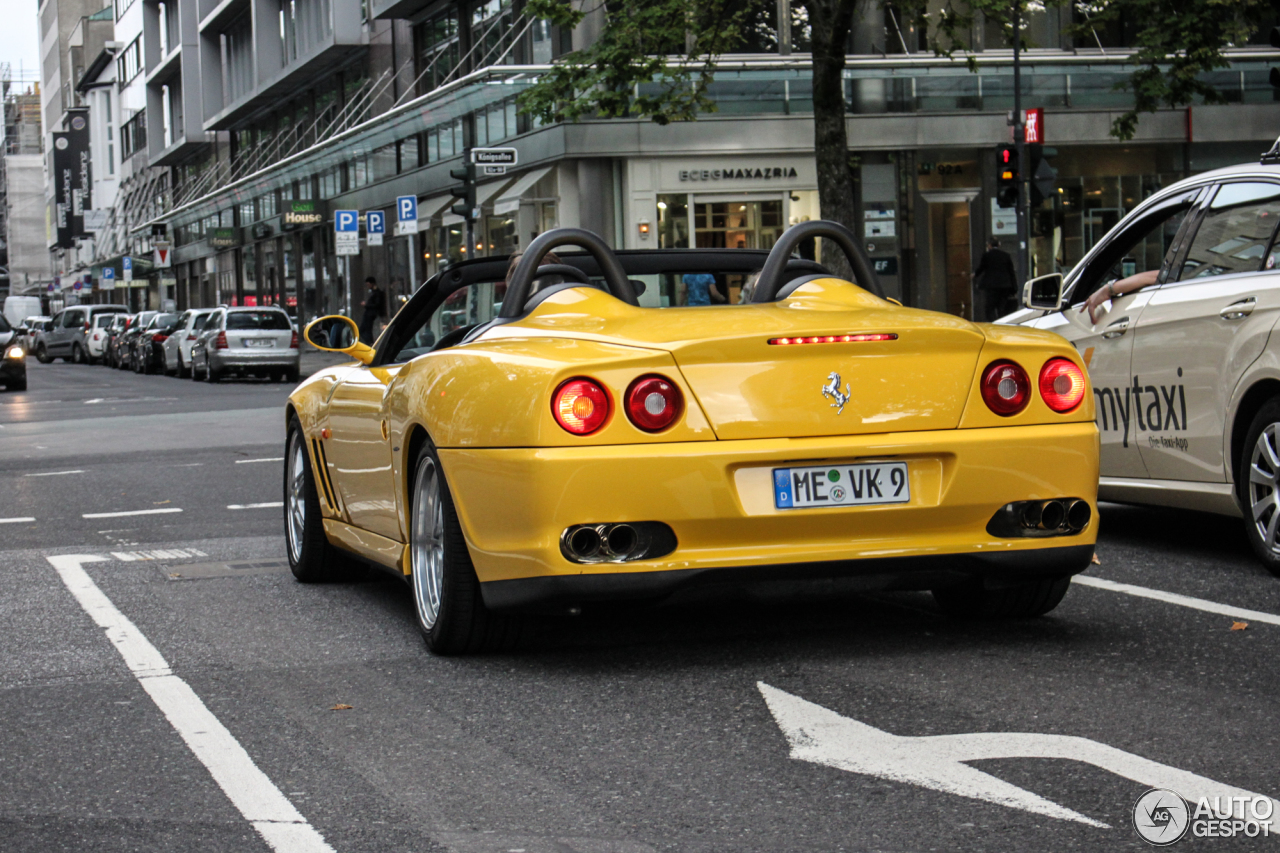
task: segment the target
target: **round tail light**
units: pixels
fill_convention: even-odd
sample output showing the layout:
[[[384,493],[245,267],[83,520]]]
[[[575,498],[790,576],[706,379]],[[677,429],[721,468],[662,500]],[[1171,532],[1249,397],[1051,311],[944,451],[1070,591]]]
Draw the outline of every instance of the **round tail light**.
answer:
[[[593,380],[585,378],[573,378],[562,383],[553,395],[552,412],[558,424],[567,431],[575,435],[587,435],[594,432],[604,425],[610,413],[610,403],[608,395],[602,386]]]
[[[639,378],[632,382],[627,391],[625,399],[625,407],[629,418],[636,427],[647,432],[656,432],[666,429],[678,419],[683,409],[683,399],[680,389],[662,375],[650,375]]]
[[[1069,412],[1079,406],[1084,397],[1086,386],[1083,370],[1069,359],[1059,357],[1048,360],[1040,371],[1039,380],[1040,395],[1051,409],[1059,413]]]
[[[988,407],[995,413],[1002,416],[1012,416],[1022,411],[1029,401],[1031,388],[1028,375],[1022,367],[1011,361],[997,361],[988,366],[984,372],[981,383],[981,393]]]

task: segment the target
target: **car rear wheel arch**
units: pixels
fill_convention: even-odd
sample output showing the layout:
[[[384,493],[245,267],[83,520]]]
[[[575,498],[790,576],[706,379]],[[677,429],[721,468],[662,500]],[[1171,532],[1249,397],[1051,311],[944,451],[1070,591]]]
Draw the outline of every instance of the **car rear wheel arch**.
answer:
[[[1236,411],[1232,427],[1229,463],[1231,482],[1233,483],[1238,504],[1242,507],[1247,507],[1247,496],[1245,492],[1245,480],[1241,475],[1243,468],[1241,464],[1248,432],[1257,414],[1270,400],[1280,397],[1280,380],[1264,379],[1251,386],[1241,399]]]

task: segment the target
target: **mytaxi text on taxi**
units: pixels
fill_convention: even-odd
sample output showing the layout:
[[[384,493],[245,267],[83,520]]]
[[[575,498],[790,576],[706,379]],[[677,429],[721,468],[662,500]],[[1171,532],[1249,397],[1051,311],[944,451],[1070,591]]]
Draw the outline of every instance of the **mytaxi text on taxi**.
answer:
[[[1098,435],[1094,396],[1079,352],[1053,331],[971,323],[955,316],[904,307],[882,297],[875,273],[847,228],[821,220],[792,226],[769,251],[696,249],[614,252],[591,232],[563,228],[539,235],[515,264],[484,259],[451,266],[422,285],[371,347],[359,341],[347,317],[322,317],[304,330],[311,345],[350,354],[354,362],[319,372],[296,388],[286,409],[285,522],[291,568],[303,582],[336,577],[353,557],[388,569],[411,585],[418,625],[431,649],[444,654],[507,647],[518,642],[528,612],[570,612],[603,600],[656,600],[693,586],[841,578],[861,589],[929,589],[945,612],[972,617],[1027,617],[1052,610],[1091,558],[1097,530]],[[857,285],[792,252],[814,237],[848,257]],[[1034,304],[1057,308],[1060,291],[1034,293]],[[568,245],[587,252],[553,254]]]

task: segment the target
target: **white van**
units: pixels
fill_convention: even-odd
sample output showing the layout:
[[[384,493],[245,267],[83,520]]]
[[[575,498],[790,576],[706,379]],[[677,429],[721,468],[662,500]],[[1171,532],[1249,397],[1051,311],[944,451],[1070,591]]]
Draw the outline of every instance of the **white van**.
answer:
[[[9,324],[16,327],[27,317],[42,315],[41,301],[39,297],[31,296],[7,296],[4,301],[3,314]]]

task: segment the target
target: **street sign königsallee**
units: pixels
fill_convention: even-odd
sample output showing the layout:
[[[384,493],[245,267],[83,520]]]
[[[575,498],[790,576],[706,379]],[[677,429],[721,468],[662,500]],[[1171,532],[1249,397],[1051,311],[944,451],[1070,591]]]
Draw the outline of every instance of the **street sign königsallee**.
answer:
[[[496,165],[513,166],[518,164],[518,156],[516,148],[470,148],[471,163],[478,165]]]

